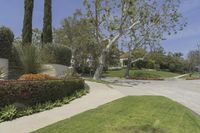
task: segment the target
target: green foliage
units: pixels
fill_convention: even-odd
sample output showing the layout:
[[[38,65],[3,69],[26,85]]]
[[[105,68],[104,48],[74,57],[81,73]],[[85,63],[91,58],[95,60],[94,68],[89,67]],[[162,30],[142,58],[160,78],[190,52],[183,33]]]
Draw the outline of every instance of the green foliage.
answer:
[[[17,47],[22,45],[22,44],[21,40],[19,43],[15,41],[12,48],[11,55],[9,62],[9,71],[8,78],[11,79],[16,79],[23,74],[23,69],[21,68],[23,68],[19,57],[20,57],[18,53]]]
[[[11,120],[16,116],[17,112],[17,110],[15,106],[14,105],[10,105],[8,106],[4,107],[6,108],[1,109],[0,114],[0,123],[2,121]]]
[[[75,91],[69,95],[57,100],[50,100],[43,103],[39,103],[39,102],[33,105],[27,105],[26,107],[18,109],[13,105],[6,106],[2,108],[1,107],[0,114],[0,122],[2,122],[8,120],[12,120],[12,119],[24,116],[32,115],[30,114],[41,112],[47,110],[49,110],[53,108],[63,106],[61,105],[67,104],[71,101],[77,98],[79,98],[84,95],[88,93],[89,92],[89,88],[86,84],[84,87],[84,88],[79,89]],[[72,85],[71,88],[73,88]],[[48,92],[47,90],[46,92]],[[50,90],[51,92],[51,89]]]
[[[31,44],[32,40],[32,24],[33,12],[34,4],[34,0],[24,0],[24,19],[23,24],[22,37],[22,41],[23,45]]]
[[[85,112],[77,115],[73,117],[59,122],[34,132],[35,133],[56,133],[54,132],[63,133],[200,133],[200,117],[196,114],[182,105],[167,98],[158,96],[130,96],[128,97],[122,98],[94,109]]]
[[[63,65],[70,66],[71,62],[70,63],[71,59],[71,55],[72,57],[71,53],[70,49],[69,49],[65,46],[57,44],[46,44],[42,49],[41,55],[43,62],[52,63],[59,64]]]
[[[152,46],[159,43],[164,37],[165,33],[176,33],[184,27],[186,26],[184,19],[178,9],[180,4],[180,0],[162,0],[164,1],[156,0],[149,1],[143,0],[124,0],[120,1],[116,0],[84,0],[84,4],[86,11],[86,15],[94,29],[94,36],[96,43],[100,46],[100,50],[98,66],[95,73],[94,78],[96,79],[100,79],[103,68],[106,64],[105,53],[109,52],[112,46],[116,44],[117,41],[122,40],[128,41],[131,40],[131,42],[126,44],[131,44],[132,46],[129,51],[130,52],[136,48],[145,47],[151,49]],[[109,40],[110,43],[104,44],[105,40]]]
[[[199,47],[195,50],[190,51],[188,54],[187,59],[187,63],[189,71],[190,72],[199,71],[198,68],[198,67],[200,64],[200,45],[197,46]]]
[[[4,77],[5,73],[3,69],[4,68],[0,68],[0,79]]]
[[[40,49],[33,45],[16,45],[15,47],[17,51],[20,62],[21,65],[19,69],[21,69],[19,70],[26,74],[35,74],[39,73],[42,69],[42,62],[41,58]]]
[[[183,73],[187,71],[188,71],[188,66],[186,61],[183,57],[182,53],[165,53],[163,49],[154,49],[153,51],[149,52],[145,58],[145,60],[140,60],[136,62],[134,64],[136,68],[141,69],[143,68],[148,69],[152,69],[168,71],[173,72],[179,73]],[[140,57],[140,53],[135,52],[134,55],[134,57]]]
[[[150,72],[151,71],[147,72],[149,71],[136,71],[132,73],[131,76],[131,77],[136,78],[148,78],[146,79],[151,78],[160,78],[161,76],[159,74]]]
[[[138,79],[142,78],[146,79],[151,78],[159,79],[162,78],[166,78],[178,76],[180,74],[169,72],[164,71],[148,70],[130,70],[130,78],[135,78],[135,79],[139,78]],[[103,76],[110,77],[124,77],[125,69],[121,69],[123,70],[108,71],[103,74]]]
[[[3,26],[4,27],[0,27],[0,58],[5,58],[9,59],[11,55],[12,47],[12,43],[14,39],[14,35],[12,31],[8,28]]]
[[[120,51],[118,47],[114,45],[113,47],[112,45],[112,47],[108,54],[107,55],[107,61],[106,59],[107,63],[106,62],[107,66],[111,66],[110,67],[114,66],[114,67],[119,65],[120,63]]]
[[[71,53],[74,58],[74,67],[76,68],[77,72],[83,73],[87,73],[87,69],[90,67],[95,68],[97,64],[100,47],[98,46],[94,40],[93,31],[94,30],[90,23],[89,24],[88,19],[82,18],[75,15],[72,17],[65,18],[62,22],[62,27],[56,30],[55,31],[54,35],[54,40],[56,44],[61,44],[65,46],[71,50]],[[89,57],[92,61],[90,66],[88,62],[87,61]]]
[[[146,67],[146,61],[140,60],[135,63],[136,68],[141,69]]]
[[[16,102],[22,103],[26,105],[34,105],[38,103],[43,103],[49,101],[53,101],[61,99],[65,97],[73,95],[76,91],[78,91],[82,89],[84,89],[84,81],[81,79],[68,79],[70,80],[66,80],[38,81],[0,81],[1,82],[0,87],[0,102],[1,100],[0,107],[1,107],[12,104]]]
[[[28,107],[22,110],[17,112],[17,116],[19,117],[26,116],[30,115],[34,113],[34,111],[32,107]]]
[[[73,68],[67,68],[65,71],[65,78],[69,78],[75,76],[77,74],[75,73]]]
[[[52,43],[52,38],[53,40],[52,35],[52,0],[44,0],[44,11],[43,26],[42,41],[44,44],[48,43]]]
[[[155,68],[155,64],[154,61],[150,60],[140,60],[136,62],[135,63],[135,67],[138,69],[146,68],[147,69],[154,69]]]

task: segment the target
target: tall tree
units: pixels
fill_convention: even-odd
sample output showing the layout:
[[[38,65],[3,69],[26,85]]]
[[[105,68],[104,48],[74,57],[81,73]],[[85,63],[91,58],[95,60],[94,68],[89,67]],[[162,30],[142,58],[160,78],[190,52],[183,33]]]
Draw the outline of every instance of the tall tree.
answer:
[[[84,0],[84,4],[86,8],[88,18],[91,20],[91,24],[95,27],[95,33],[94,33],[97,44],[101,47],[101,53],[99,57],[99,65],[96,70],[94,77],[94,79],[99,80],[101,76],[103,69],[106,63],[106,56],[112,47],[118,41],[125,36],[131,32],[138,33],[138,31],[143,30],[148,31],[147,25],[149,27],[152,26],[157,26],[159,31],[161,27],[167,32],[168,31],[172,31],[177,28],[177,24],[178,25],[182,26],[182,22],[180,22],[181,15],[178,10],[179,4],[179,0],[163,0],[162,2],[158,0],[150,0],[152,1],[144,0],[119,0],[115,1],[103,0],[94,0],[90,1],[88,0]],[[104,41],[108,41],[107,45],[104,45]],[[164,27],[162,27],[164,25],[161,23],[165,23]],[[139,28],[143,27],[146,29]]]
[[[34,4],[34,0],[24,0],[24,19],[23,23],[22,38],[22,43],[25,44],[30,44],[32,41],[32,24],[33,12]]]
[[[44,14],[43,23],[43,27],[42,42],[45,43],[52,43],[52,0],[45,0],[44,3]]]
[[[58,29],[55,30],[54,35],[55,35],[54,38],[55,43],[61,44],[66,46],[70,49],[72,53],[72,57],[71,64],[74,70],[75,70],[75,67],[80,66],[86,66],[88,57],[93,57],[91,58],[96,59],[96,56],[98,56],[98,50],[99,52],[97,45],[95,45],[95,42],[93,38],[93,29],[91,29],[91,26],[87,19],[81,18],[79,16],[75,16],[78,14],[76,12],[73,17],[69,17],[64,19],[62,22],[62,27]],[[95,60],[93,63],[95,64]]]
[[[188,53],[188,58],[187,56],[188,64],[188,68],[190,72],[193,72],[195,69],[195,67],[199,69],[200,71],[200,45],[198,45],[198,49],[197,50],[193,50]]]

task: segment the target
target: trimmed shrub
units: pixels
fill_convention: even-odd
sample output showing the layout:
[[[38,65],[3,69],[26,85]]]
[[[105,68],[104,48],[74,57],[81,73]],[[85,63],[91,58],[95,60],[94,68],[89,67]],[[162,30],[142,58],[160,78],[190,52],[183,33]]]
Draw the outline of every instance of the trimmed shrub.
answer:
[[[65,71],[65,77],[63,78],[68,79],[70,79],[79,78],[79,74],[75,71],[77,70],[74,70],[71,66],[69,69],[68,67]]]
[[[26,80],[24,81],[29,80],[56,80],[57,78],[50,76],[46,74],[25,74],[21,76],[18,80],[21,80],[23,81]]]
[[[0,27],[0,58],[5,58],[9,59],[11,54],[12,47],[12,43],[14,39],[14,35],[13,33],[9,28],[5,27]]]
[[[71,50],[69,49],[65,46],[64,46],[57,44],[46,44],[43,49],[43,53],[44,53],[46,54],[42,56],[43,60],[48,60],[48,63],[59,64],[63,65],[70,66],[71,62],[71,58],[72,54],[71,55]],[[48,53],[48,58],[50,58],[49,60],[47,59],[46,58],[46,57]]]
[[[19,103],[30,106],[35,105],[39,103],[43,103],[49,101],[55,101],[72,95],[76,92],[80,90],[84,89],[84,80],[80,79],[71,79],[67,80],[60,80],[40,81],[0,81],[0,107],[2,107],[16,103]]]
[[[77,91],[71,95],[58,100],[52,101],[48,101],[43,103],[39,103],[35,105],[31,106],[25,106],[22,108],[18,108],[20,107],[16,105],[20,103],[16,103],[12,105],[6,106],[2,108],[0,108],[0,123],[4,121],[11,120],[24,116],[27,116],[36,113],[41,112],[47,110],[49,110],[53,108],[62,106],[62,105],[70,103],[74,99],[82,97],[82,96],[87,94],[89,91],[89,85],[88,87],[85,83],[84,89],[81,89]]]

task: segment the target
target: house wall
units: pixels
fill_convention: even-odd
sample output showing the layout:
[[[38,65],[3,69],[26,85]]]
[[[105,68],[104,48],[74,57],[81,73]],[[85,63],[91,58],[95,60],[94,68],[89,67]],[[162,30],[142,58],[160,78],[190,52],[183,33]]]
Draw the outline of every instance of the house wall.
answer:
[[[7,79],[8,75],[8,59],[0,58],[0,68],[2,68],[4,73],[5,73],[5,76],[4,77],[0,77],[0,78]]]
[[[63,65],[55,64],[47,64],[43,65],[43,67],[44,71],[41,73],[46,74],[47,74],[51,76],[58,77],[64,77],[65,76],[65,72],[68,67]]]
[[[128,59],[126,58],[122,58],[124,59],[120,59],[120,63],[121,67],[127,67],[127,64],[126,63]]]

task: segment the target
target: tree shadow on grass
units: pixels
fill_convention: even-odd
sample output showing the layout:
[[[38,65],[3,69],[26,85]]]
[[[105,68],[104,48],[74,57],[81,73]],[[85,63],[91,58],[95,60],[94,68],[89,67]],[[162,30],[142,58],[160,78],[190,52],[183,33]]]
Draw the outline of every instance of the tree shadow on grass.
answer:
[[[123,79],[116,78],[105,78],[102,80],[112,84],[120,85],[130,87],[137,86],[141,84],[145,85],[143,84],[147,84],[152,83],[150,81],[138,80]]]

